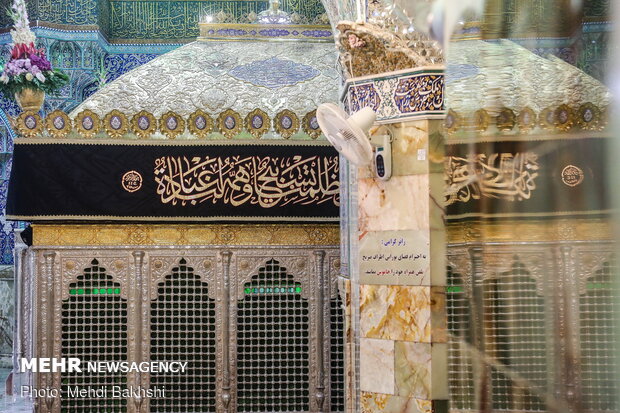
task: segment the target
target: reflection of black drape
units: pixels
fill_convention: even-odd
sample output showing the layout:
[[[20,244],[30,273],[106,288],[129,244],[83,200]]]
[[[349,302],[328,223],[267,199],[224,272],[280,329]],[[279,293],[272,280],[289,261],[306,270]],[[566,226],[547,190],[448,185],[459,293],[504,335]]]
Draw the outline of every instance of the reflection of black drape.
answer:
[[[446,169],[448,210],[448,219],[482,216],[541,216],[595,214],[610,210],[610,201],[606,189],[606,157],[607,139],[597,139],[507,142],[484,142],[473,144],[447,144],[446,149]]]
[[[7,203],[8,217],[31,220],[70,219],[190,221],[334,221],[338,219],[339,191],[337,153],[330,146],[310,145],[183,145],[164,143],[156,145],[126,144],[99,144],[15,143],[12,172]]]

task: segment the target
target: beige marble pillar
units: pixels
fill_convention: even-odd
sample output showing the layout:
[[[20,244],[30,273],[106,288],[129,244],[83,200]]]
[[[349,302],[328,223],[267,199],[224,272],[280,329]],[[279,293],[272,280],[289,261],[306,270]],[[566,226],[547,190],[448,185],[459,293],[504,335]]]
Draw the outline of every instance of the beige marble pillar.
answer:
[[[358,168],[349,184],[355,187],[349,191],[356,200],[357,211],[345,217],[357,230],[357,238],[350,245],[353,261],[350,265],[352,288],[359,290],[359,301],[352,300],[353,314],[358,316],[357,337],[359,345],[358,378],[359,411],[366,412],[414,413],[447,412],[448,390],[445,297],[445,244],[443,194],[443,141],[441,111],[413,111],[405,113],[390,113],[385,111],[386,101],[404,92],[416,97],[431,79],[422,70],[406,75],[394,74],[395,82],[389,82],[389,73],[365,86],[376,91],[378,95],[356,105],[381,101],[375,109],[378,114],[378,124],[373,132],[377,134],[392,133],[393,175],[387,182],[376,178],[372,167]],[[351,80],[347,96],[351,99],[359,85]],[[400,92],[387,88],[393,84]],[[354,112],[349,99],[349,109]]]

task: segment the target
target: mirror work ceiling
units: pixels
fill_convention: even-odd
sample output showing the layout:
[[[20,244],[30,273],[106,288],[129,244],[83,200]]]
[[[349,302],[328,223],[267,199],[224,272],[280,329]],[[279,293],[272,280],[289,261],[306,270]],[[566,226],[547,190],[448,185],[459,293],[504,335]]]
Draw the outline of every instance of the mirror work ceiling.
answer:
[[[269,8],[268,0],[175,0],[171,1],[139,0],[27,0],[31,22],[37,20],[52,27],[81,26],[100,29],[108,39],[180,40],[194,39],[199,35],[197,22],[201,17],[214,16],[221,12],[226,13],[226,22],[246,23],[249,13],[258,13]],[[314,23],[325,11],[320,0],[281,0],[281,8],[291,14],[296,13],[300,23]],[[0,27],[8,27],[12,24],[5,13],[0,14]],[[10,6],[11,0],[0,0],[0,10],[4,11]]]

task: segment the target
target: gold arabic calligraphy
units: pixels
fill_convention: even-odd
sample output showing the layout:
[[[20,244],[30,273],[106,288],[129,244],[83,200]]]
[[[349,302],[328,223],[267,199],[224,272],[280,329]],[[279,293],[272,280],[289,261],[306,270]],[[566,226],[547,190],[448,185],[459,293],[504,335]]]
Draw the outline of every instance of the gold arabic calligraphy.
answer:
[[[255,156],[203,157],[177,157],[167,156],[156,159],[154,172],[158,195],[160,195],[162,203],[176,205],[180,202],[181,206],[192,205],[208,201],[214,204],[221,203],[236,206],[247,204],[258,205],[264,208],[280,207],[288,205],[317,205],[330,202],[339,207],[339,169],[337,156],[324,157],[316,156],[304,157],[295,155],[285,157]]]
[[[539,171],[538,156],[534,153],[528,152],[514,154],[508,153],[497,153],[489,155],[483,154],[473,154],[466,158],[453,156],[446,157],[446,190],[445,197],[447,206],[457,202],[467,202],[473,199],[477,200],[482,197],[502,199],[510,201],[530,199],[532,193],[536,188],[535,180]]]

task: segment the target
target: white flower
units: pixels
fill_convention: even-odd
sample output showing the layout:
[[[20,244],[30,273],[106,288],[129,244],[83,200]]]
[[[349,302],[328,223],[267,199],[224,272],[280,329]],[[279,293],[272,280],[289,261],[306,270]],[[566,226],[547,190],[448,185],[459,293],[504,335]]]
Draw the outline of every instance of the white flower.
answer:
[[[32,73],[27,72],[25,78],[26,76],[26,80],[31,81],[33,80],[34,76],[33,77]]]
[[[46,79],[42,72],[38,72],[36,75],[36,78],[42,83],[44,83]]]
[[[3,84],[7,84],[9,80],[8,76],[6,74],[2,74],[4,75],[0,76],[0,82],[5,83]]]

